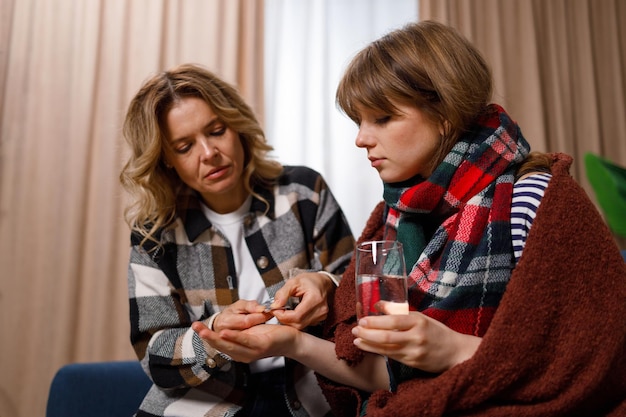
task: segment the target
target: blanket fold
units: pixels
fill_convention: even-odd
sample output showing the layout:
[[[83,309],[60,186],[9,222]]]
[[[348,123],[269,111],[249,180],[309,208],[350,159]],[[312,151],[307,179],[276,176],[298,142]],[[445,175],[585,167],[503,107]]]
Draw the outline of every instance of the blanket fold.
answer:
[[[626,416],[626,265],[608,228],[597,210],[584,191],[569,175],[570,156],[554,153],[553,175],[540,205],[522,256],[513,272],[501,302],[478,350],[472,358],[433,378],[412,380],[401,383],[396,393],[377,391],[371,395],[367,408],[367,417],[392,416],[592,416]],[[359,363],[363,353],[353,345],[350,330],[355,325],[354,265],[350,264],[335,295],[334,307],[326,321],[325,337],[336,342],[336,356],[351,363]],[[336,416],[358,416],[362,398],[355,389],[338,385],[318,375],[325,394]],[[359,241],[382,238],[384,205],[380,203],[373,212]]]

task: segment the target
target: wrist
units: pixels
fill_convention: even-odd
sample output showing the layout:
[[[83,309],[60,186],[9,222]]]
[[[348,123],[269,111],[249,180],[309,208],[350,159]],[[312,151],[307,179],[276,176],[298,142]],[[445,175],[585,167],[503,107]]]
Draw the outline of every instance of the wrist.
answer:
[[[452,362],[449,367],[450,368],[463,362],[473,357],[479,346],[482,341],[482,338],[476,336],[464,334],[459,334],[459,339],[457,342],[457,350],[456,355],[452,355]]]
[[[294,329],[293,333],[292,331],[293,336],[291,339],[290,343],[287,344],[286,348],[287,352],[283,355],[292,359],[299,361],[303,358],[303,354],[307,354],[307,347],[306,345],[308,337],[312,337],[307,332]],[[310,348],[315,349],[315,346],[311,346]]]

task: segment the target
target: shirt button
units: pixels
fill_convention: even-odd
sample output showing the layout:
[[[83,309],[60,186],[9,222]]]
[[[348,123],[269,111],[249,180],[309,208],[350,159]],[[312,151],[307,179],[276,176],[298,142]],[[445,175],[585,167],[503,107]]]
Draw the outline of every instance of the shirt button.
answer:
[[[260,269],[264,269],[268,267],[269,263],[268,257],[262,256],[257,259],[256,264]]]
[[[208,364],[209,368],[215,368],[216,366],[216,361],[213,359],[208,359],[207,362],[207,366]]]
[[[301,408],[301,404],[298,400],[294,400],[296,401],[293,401],[292,408],[296,410],[299,410]]]

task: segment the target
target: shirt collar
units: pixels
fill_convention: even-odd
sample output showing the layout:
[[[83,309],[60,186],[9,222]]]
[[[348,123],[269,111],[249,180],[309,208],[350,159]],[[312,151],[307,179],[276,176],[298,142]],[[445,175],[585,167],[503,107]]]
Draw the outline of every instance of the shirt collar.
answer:
[[[194,241],[203,233],[213,225],[207,218],[202,210],[200,197],[197,192],[189,190],[189,192],[185,193],[179,201],[179,215],[182,220],[186,233],[190,242]],[[263,213],[267,210],[266,216],[272,220],[275,220],[275,200],[271,189],[260,187],[255,187],[255,192],[268,202],[267,204],[254,195],[251,202],[250,213]]]

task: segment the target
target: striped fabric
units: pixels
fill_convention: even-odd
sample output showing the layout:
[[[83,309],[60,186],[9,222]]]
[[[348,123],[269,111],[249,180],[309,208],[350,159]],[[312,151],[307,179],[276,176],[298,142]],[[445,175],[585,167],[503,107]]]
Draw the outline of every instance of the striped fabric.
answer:
[[[155,384],[147,395],[137,416],[175,416],[180,417],[224,415],[233,415],[252,393],[243,388],[249,370],[246,364],[234,362],[199,338],[190,327],[193,321],[202,320],[206,322],[213,313],[220,311],[238,299],[239,278],[234,267],[233,255],[229,242],[205,217],[195,193],[189,191],[184,198],[175,223],[159,235],[164,245],[156,251],[147,245],[141,248],[139,238],[133,235],[128,276],[130,308],[131,342],[143,366]],[[285,167],[284,173],[272,189],[256,189],[269,202],[269,211],[265,203],[254,197],[243,227],[245,240],[269,294],[273,296],[288,277],[289,270],[296,267],[340,274],[348,264],[354,247],[354,240],[344,215],[324,180],[316,171],[303,167]],[[286,359],[287,398],[295,416],[323,415],[325,411],[316,412],[325,402],[312,371]]]
[[[514,186],[511,207],[511,230],[512,240],[515,262],[517,263],[521,256],[527,237],[541,200],[547,187],[552,175],[547,173],[538,173],[529,176],[516,182]]]

